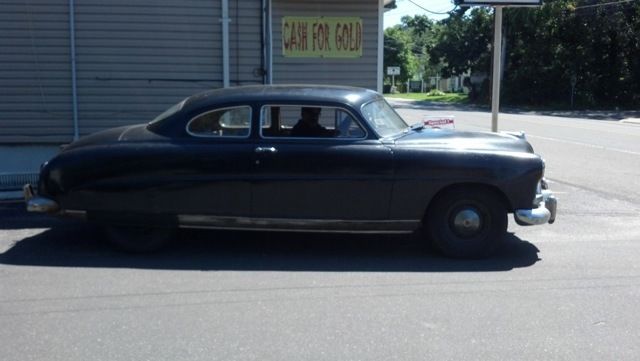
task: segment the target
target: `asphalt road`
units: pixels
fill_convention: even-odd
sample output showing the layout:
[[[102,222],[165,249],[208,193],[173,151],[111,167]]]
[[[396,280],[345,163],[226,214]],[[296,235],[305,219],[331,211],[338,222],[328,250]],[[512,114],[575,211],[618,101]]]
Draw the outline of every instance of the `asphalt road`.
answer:
[[[479,360],[638,360],[640,351],[640,126],[610,121],[516,114],[501,114],[501,130],[524,130],[537,152],[545,157],[550,185],[560,198],[558,220],[552,225],[523,228],[510,223],[506,244],[494,258],[478,261],[452,261],[423,250],[415,239],[391,236],[318,235],[248,232],[183,232],[180,243],[161,253],[145,255],[122,255],[100,242],[100,231],[84,224],[28,216],[13,204],[0,204],[0,360],[11,360]],[[444,109],[399,103],[399,112],[410,121],[419,121],[424,114],[454,114],[459,130],[489,130],[491,116],[485,112]]]

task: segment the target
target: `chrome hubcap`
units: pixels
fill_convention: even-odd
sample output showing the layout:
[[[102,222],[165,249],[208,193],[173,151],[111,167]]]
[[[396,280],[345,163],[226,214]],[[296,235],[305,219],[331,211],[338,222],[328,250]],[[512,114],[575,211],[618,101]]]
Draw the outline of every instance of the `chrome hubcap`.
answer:
[[[465,208],[467,209],[460,210],[455,216],[453,222],[454,230],[456,234],[463,237],[467,237],[472,236],[478,232],[481,228],[481,218],[477,211],[473,209]]]

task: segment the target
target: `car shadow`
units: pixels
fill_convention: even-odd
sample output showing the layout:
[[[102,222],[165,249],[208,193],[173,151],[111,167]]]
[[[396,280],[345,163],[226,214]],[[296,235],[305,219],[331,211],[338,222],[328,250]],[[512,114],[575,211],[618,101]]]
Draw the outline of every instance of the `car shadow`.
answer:
[[[479,271],[505,271],[533,265],[539,260],[537,248],[529,242],[520,239],[512,233],[508,234],[501,249],[491,258],[479,260],[456,260],[447,258],[423,246],[424,242],[418,236],[396,235],[372,235],[239,231],[212,231],[190,230],[181,231],[170,246],[158,252],[145,254],[133,254],[119,252],[102,240],[104,235],[101,229],[90,224],[67,222],[18,241],[0,255],[0,263],[7,265],[90,268],[120,268],[219,271],[281,271],[410,272],[456,272]]]

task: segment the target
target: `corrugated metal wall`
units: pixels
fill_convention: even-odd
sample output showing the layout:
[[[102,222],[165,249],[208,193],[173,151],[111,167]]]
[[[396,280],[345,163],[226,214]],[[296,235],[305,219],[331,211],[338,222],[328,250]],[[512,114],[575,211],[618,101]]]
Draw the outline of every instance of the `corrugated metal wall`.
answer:
[[[76,50],[79,130],[82,135],[115,126],[148,121],[172,104],[193,93],[222,86],[222,67],[221,0],[82,0],[75,3]],[[73,139],[73,127],[68,0],[2,0],[0,6],[0,144],[67,143]],[[352,85],[376,89],[377,54],[378,0],[328,0],[321,2],[285,0],[273,0],[273,83],[316,83]],[[363,57],[353,59],[287,58],[282,57],[281,20],[283,16],[357,16],[362,18],[364,29]],[[262,72],[262,17],[260,0],[230,0],[230,85],[262,84]]]
[[[264,84],[263,76],[261,71],[265,65],[262,64],[262,5],[260,0],[246,1],[248,0],[229,0],[229,17],[232,19],[229,25],[230,37],[230,83],[232,86],[239,85]]]
[[[138,0],[133,2],[126,0],[83,0],[76,5],[76,35],[80,130],[84,134],[114,126],[148,121],[171,105],[192,94],[203,90],[222,86],[222,53],[221,8],[220,1],[202,0]],[[253,77],[253,68],[261,67],[260,30],[260,3],[251,2],[243,3],[241,9],[236,3],[242,0],[230,1],[231,33],[237,30],[241,32],[230,37],[230,62],[231,84],[262,83],[262,77]]]
[[[115,126],[148,121],[171,105],[196,92],[222,86],[222,57],[221,0],[83,0],[75,2],[76,50],[79,127],[82,135]],[[0,5],[0,102],[0,143],[63,143],[71,141],[73,136],[69,35],[69,15],[68,0],[37,0],[11,1],[4,0]],[[260,84],[264,81],[259,70],[262,66],[261,31],[261,1],[252,1],[230,0],[230,85]]]
[[[272,4],[273,18],[273,33],[272,37],[273,45],[273,84],[292,83],[309,83],[351,85],[376,90],[377,86],[378,2],[370,0],[327,0],[320,2],[285,0],[273,0]],[[304,58],[282,57],[282,16],[320,16],[361,17],[363,24],[363,53],[361,58],[345,58],[341,59],[325,58]]]
[[[19,1],[3,0],[0,4],[0,143],[42,143],[67,141],[73,137],[71,81],[69,42],[69,16],[67,0],[35,0]]]

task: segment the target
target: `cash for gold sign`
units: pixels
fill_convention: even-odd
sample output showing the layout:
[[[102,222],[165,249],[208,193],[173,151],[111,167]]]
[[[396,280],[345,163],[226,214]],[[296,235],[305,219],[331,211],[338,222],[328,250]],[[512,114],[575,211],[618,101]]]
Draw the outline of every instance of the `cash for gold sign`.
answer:
[[[317,57],[350,58],[362,56],[362,19],[358,17],[282,17],[282,34],[283,56],[288,57]]]

